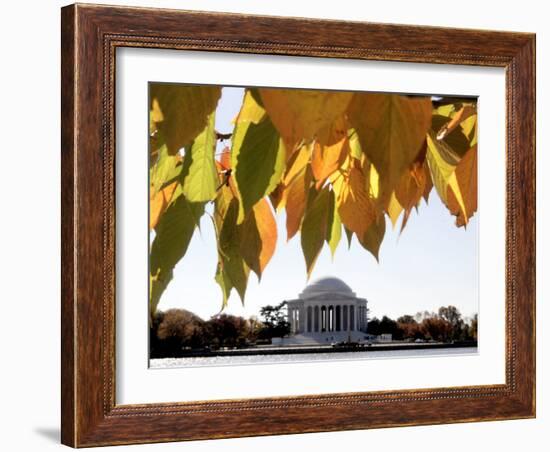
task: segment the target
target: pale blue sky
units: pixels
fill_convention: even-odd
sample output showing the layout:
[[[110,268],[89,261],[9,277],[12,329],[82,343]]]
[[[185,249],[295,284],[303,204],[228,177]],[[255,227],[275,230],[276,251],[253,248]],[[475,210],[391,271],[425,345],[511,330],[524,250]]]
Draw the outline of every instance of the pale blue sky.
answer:
[[[311,280],[324,276],[335,276],[341,278],[360,296],[369,299],[370,317],[387,315],[392,318],[425,310],[433,311],[442,305],[456,305],[465,316],[470,317],[478,311],[478,212],[466,229],[455,227],[453,219],[433,189],[427,205],[423,200],[418,213],[413,212],[403,233],[399,235],[400,219],[394,231],[388,219],[385,237],[380,250],[379,263],[353,239],[350,251],[344,235],[333,260],[326,244],[312,274]],[[185,256],[175,268],[174,277],[162,297],[158,307],[163,310],[174,307],[187,309],[206,319],[221,309],[221,292],[214,279],[217,260],[214,230],[210,219],[206,216],[202,218],[200,231],[196,231]],[[259,308],[267,304],[279,304],[282,300],[295,298],[308,283],[304,259],[301,250],[299,233],[287,244],[286,237],[285,216],[284,211],[276,215],[279,235],[275,254],[266,269],[260,283],[251,271],[244,306],[234,291],[224,312],[245,316],[258,315]],[[243,88],[224,88],[217,112],[216,127],[219,132],[232,132],[231,121],[237,114],[243,95]]]

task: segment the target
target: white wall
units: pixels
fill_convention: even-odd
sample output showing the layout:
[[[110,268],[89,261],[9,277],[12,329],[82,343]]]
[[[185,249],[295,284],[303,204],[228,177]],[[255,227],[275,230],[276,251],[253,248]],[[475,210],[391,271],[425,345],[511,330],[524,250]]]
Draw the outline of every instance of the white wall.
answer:
[[[59,249],[59,165],[59,8],[64,2],[27,0],[18,2],[3,2],[0,24],[2,59],[0,70],[2,104],[0,110],[2,171],[0,177],[2,200],[0,231],[3,240],[0,253],[1,258],[3,321],[0,329],[2,336],[2,368],[0,390],[1,443],[4,450],[59,450],[59,294],[60,290]],[[550,165],[547,153],[550,143],[542,124],[550,124],[550,116],[542,106],[550,104],[550,36],[544,2],[534,0],[487,2],[463,0],[458,2],[426,1],[358,2],[353,0],[313,1],[279,0],[275,2],[225,0],[211,1],[165,1],[116,0],[120,4],[300,16],[537,32],[538,126],[538,244],[538,275],[544,275],[548,267],[542,257],[549,243],[543,232],[550,227],[547,209],[549,178],[541,176],[540,170]],[[547,284],[543,277],[538,280],[538,416],[536,420],[514,421],[256,438],[174,444],[138,446],[128,450],[253,451],[303,450],[314,447],[318,450],[342,450],[352,448],[391,451],[421,451],[436,445],[437,449],[446,451],[485,450],[514,451],[518,450],[543,451],[543,431],[550,429],[548,368],[549,354],[540,352],[549,346],[549,335],[542,330],[543,322],[549,322],[549,308],[544,303]]]

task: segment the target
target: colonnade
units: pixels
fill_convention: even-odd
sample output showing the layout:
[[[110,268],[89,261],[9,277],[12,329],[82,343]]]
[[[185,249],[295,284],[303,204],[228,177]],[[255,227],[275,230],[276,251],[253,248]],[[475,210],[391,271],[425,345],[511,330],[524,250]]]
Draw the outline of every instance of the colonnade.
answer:
[[[367,323],[367,311],[366,306],[358,306],[347,304],[338,304],[334,305],[317,304],[304,307],[288,307],[288,317],[291,329],[291,333],[295,334],[302,333],[344,331],[366,331]]]

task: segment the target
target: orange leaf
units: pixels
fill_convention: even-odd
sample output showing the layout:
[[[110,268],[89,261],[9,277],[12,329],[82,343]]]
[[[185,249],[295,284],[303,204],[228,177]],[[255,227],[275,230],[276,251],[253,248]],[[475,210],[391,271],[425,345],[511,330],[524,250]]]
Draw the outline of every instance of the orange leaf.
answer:
[[[157,225],[162,215],[166,209],[170,201],[177,186],[178,182],[173,182],[156,193],[152,199],[150,199],[150,229],[154,229]]]
[[[229,147],[225,147],[222,151],[221,156],[220,154],[219,162],[223,169],[223,170],[227,170],[231,168],[231,156],[230,149]]]
[[[246,263],[257,275],[260,280],[263,271],[272,257],[274,253],[277,241],[277,225],[270,204],[266,197],[257,202],[253,207],[251,211],[247,216],[242,224],[240,233],[242,238],[240,247],[243,259]]]

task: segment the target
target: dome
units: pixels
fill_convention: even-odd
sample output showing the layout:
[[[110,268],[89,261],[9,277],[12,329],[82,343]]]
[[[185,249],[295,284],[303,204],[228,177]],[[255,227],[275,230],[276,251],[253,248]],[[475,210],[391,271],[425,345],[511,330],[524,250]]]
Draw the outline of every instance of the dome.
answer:
[[[324,277],[310,283],[300,295],[300,298],[311,298],[323,294],[331,294],[346,295],[354,298],[355,294],[345,282],[338,278],[334,277]]]

